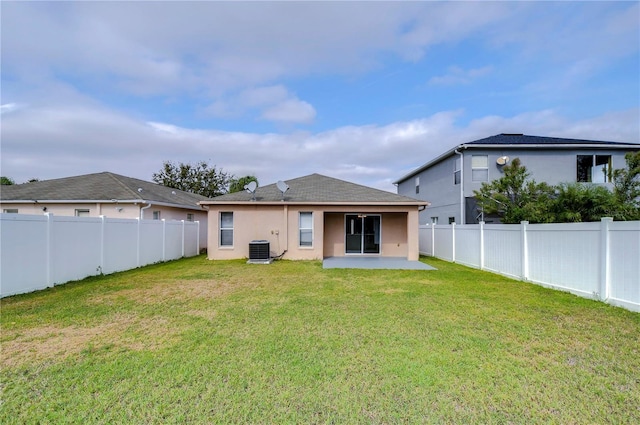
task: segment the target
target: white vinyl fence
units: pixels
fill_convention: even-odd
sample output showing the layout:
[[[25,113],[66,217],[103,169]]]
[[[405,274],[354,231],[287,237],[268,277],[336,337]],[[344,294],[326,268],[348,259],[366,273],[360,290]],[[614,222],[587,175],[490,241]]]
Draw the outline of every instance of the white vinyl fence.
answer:
[[[130,269],[158,262],[198,255],[199,251],[199,222],[127,219],[119,219],[102,217],[79,217],[44,215],[0,214],[0,297],[29,292],[103,273],[107,274]]]
[[[549,224],[507,224],[447,225],[421,225],[419,232],[420,254],[431,256],[561,290],[568,291],[581,296],[596,299],[640,313],[640,221],[616,222],[604,217],[601,222]]]

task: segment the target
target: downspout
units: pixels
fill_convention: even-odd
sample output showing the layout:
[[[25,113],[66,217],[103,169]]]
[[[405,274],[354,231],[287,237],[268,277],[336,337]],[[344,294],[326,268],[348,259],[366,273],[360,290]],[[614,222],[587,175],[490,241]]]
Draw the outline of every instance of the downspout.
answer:
[[[147,206],[140,209],[140,219],[143,220],[144,218],[144,210],[149,208],[153,205],[152,204],[150,201]],[[147,201],[142,201],[142,203],[145,203]]]
[[[460,208],[461,220],[461,224],[465,224],[464,205],[464,158],[463,154],[456,149],[454,152],[455,154],[460,155],[461,162],[460,165]]]

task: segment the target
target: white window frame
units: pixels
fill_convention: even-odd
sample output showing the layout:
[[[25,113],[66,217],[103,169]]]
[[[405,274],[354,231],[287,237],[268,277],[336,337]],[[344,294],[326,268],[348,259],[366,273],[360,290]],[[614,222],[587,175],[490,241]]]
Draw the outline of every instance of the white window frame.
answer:
[[[192,213],[187,213],[186,221],[191,222],[195,221],[194,220],[194,214]]]
[[[314,222],[313,212],[309,211],[299,211],[299,218],[298,222],[299,226],[298,234],[299,238],[299,242],[298,246],[301,248],[313,248],[314,235],[314,231],[313,220]],[[311,236],[311,240],[308,245],[305,241],[303,245],[302,236],[304,230],[305,233],[310,232]],[[303,217],[310,217],[310,227],[303,227]]]
[[[591,157],[591,164],[587,171],[586,179],[582,180],[578,179],[579,175],[577,175],[576,180],[577,182],[590,183],[611,183],[613,170],[612,167],[612,155],[585,154],[576,156],[576,170],[578,171],[578,157]],[[607,163],[596,165],[598,157],[602,157],[607,158]],[[602,175],[597,171],[605,171]]]
[[[3,213],[18,214],[19,210],[17,209],[11,208],[7,208],[9,209],[3,209]]]
[[[75,209],[75,216],[78,217],[86,217],[90,216],[90,209]]]
[[[161,218],[161,212],[160,210],[156,210],[152,212],[152,216],[153,220],[160,220]]]
[[[461,184],[462,175],[461,171],[461,167],[462,161],[460,157],[459,156],[455,158],[454,159],[454,185],[458,185]]]
[[[415,177],[415,193],[418,194],[420,193],[420,176],[416,176],[418,177]]]
[[[488,155],[472,155],[471,163],[472,167],[472,182],[489,182],[489,164]],[[483,162],[485,164],[479,164],[479,162]]]
[[[234,213],[231,211],[221,211],[219,214],[219,247],[224,248],[233,248],[234,244],[234,239],[235,235],[234,228]],[[230,214],[231,220],[231,227],[223,227],[223,215],[227,215],[225,214]],[[231,244],[223,244],[223,232],[231,232]]]

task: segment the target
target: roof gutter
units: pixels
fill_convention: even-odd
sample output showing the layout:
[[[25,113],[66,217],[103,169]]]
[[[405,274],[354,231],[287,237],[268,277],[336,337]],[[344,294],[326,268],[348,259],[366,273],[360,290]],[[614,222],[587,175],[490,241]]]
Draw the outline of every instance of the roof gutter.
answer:
[[[134,204],[141,203],[152,203],[153,205],[187,209],[198,211],[203,211],[202,206],[198,204],[198,206],[194,205],[179,204],[164,202],[149,201],[141,199],[123,200],[114,199],[104,200],[36,200],[31,199],[27,200],[0,200],[0,203],[12,204],[31,203],[37,204],[39,203],[60,204],[95,203],[123,204],[124,203]]]
[[[148,209],[149,208],[153,205],[151,202],[148,202],[148,205],[144,207],[141,207],[140,212],[140,220],[143,220],[144,218],[144,210]],[[144,201],[143,202],[144,204]]]
[[[454,153],[460,156],[460,213],[460,218],[461,224],[465,224],[464,207],[464,156],[462,152],[460,152],[456,149]]]

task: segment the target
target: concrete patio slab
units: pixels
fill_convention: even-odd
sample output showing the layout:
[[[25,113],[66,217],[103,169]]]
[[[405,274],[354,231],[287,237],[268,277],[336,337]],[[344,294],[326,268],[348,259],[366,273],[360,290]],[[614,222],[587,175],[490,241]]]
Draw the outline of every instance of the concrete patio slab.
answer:
[[[352,256],[348,257],[328,257],[323,260],[323,269],[338,268],[378,269],[422,270],[437,270],[433,267],[419,261],[410,261],[402,257],[363,257]]]

